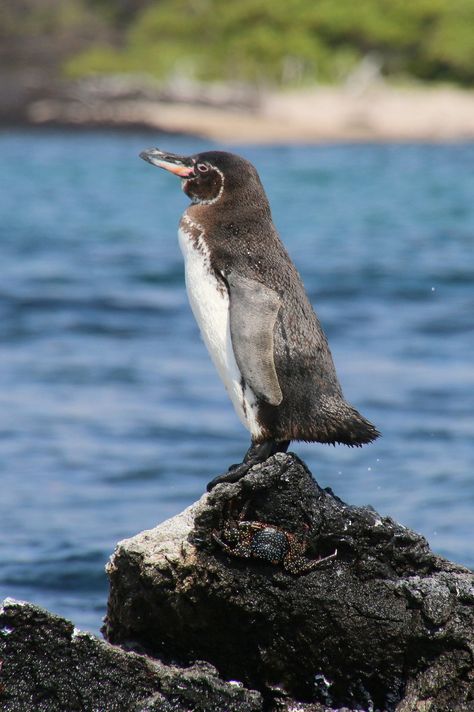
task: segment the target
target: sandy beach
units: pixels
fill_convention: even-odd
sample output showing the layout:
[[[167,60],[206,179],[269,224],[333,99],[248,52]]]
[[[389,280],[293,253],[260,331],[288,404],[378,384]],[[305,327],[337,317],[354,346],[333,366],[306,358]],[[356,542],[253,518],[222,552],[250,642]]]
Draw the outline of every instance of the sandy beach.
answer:
[[[35,125],[102,126],[122,128],[140,126],[163,131],[195,135],[218,142],[235,143],[309,143],[341,141],[403,141],[431,141],[435,142],[474,139],[474,91],[451,88],[397,88],[381,85],[362,90],[328,87],[286,92],[264,92],[253,105],[232,106],[227,102],[213,102],[140,97],[135,98],[102,96],[98,93],[82,98],[80,94],[35,100],[27,108],[28,123]]]

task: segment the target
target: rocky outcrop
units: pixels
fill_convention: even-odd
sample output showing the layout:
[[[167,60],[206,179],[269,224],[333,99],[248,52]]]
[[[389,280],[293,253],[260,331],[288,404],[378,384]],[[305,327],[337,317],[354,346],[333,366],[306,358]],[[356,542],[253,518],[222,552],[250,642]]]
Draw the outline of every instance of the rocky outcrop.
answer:
[[[77,631],[70,622],[30,604],[7,599],[0,610],[0,709],[4,712],[191,712],[262,712],[262,700],[259,693],[246,690],[235,682],[224,682],[210,664],[202,662],[186,668],[165,665],[158,661],[108,644],[89,634]]]
[[[144,655],[126,651],[75,629],[70,622],[28,603],[6,599],[0,609],[0,711],[5,712],[268,712],[269,708],[259,692],[245,689],[238,680],[223,681],[211,664],[201,661],[187,667],[168,665]],[[327,708],[319,704],[303,704],[287,698],[278,701],[274,708],[276,712],[327,712]],[[353,712],[343,708],[340,712]]]
[[[343,708],[405,712],[441,712],[474,710],[474,574],[432,553],[424,538],[367,507],[351,507],[317,484],[301,461],[292,455],[277,454],[237,483],[220,485],[186,511],[158,527],[119,544],[108,568],[111,588],[104,634],[109,641],[138,649],[160,659],[186,665],[201,659],[213,664],[225,679],[236,679],[262,694],[266,710],[275,709],[288,697],[331,710]]]

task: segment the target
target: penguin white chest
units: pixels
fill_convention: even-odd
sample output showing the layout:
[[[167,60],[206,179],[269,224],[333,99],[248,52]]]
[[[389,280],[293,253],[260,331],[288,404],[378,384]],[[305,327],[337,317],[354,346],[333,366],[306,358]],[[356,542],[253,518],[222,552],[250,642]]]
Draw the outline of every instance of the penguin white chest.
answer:
[[[257,437],[262,431],[256,419],[257,411],[256,397],[248,386],[242,386],[242,377],[234,356],[230,333],[229,298],[226,288],[216,277],[211,266],[208,249],[203,239],[195,233],[202,232],[202,228],[193,221],[185,217],[178,233],[180,247],[184,258],[186,286],[190,305],[211,358],[224,384],[239,417],[244,426],[250,430],[252,436]],[[187,222],[190,227],[189,233],[185,228]]]

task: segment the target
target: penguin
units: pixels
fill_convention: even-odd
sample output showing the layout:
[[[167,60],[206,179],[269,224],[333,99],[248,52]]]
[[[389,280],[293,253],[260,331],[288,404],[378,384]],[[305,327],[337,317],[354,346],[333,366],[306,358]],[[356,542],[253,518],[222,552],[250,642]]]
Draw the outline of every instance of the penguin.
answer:
[[[139,153],[142,159],[181,178],[182,189],[191,201],[180,220],[178,237],[185,264],[185,279],[189,302],[212,360],[242,423],[250,431],[251,444],[242,462],[229,468],[228,472],[213,479],[208,485],[208,491],[222,482],[235,482],[245,475],[251,467],[278,452],[286,452],[291,440],[361,446],[376,439],[381,433],[344,398],[326,336],[306,294],[302,281],[283,244],[273,223],[269,202],[256,169],[249,161],[237,155],[221,151],[209,151],[190,156],[181,156],[152,148]]]

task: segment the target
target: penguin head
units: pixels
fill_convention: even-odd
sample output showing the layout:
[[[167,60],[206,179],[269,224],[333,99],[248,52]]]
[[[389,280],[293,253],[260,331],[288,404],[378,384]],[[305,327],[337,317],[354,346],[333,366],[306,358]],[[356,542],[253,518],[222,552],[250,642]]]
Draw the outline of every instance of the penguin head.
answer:
[[[220,151],[208,151],[186,157],[164,152],[156,148],[140,152],[140,157],[152,164],[177,175],[182,178],[182,189],[189,197],[193,203],[204,205],[213,205],[219,202],[224,203],[231,195],[233,200],[244,200],[253,202],[266,203],[266,197],[257,172],[253,165],[245,159],[232,153]]]

